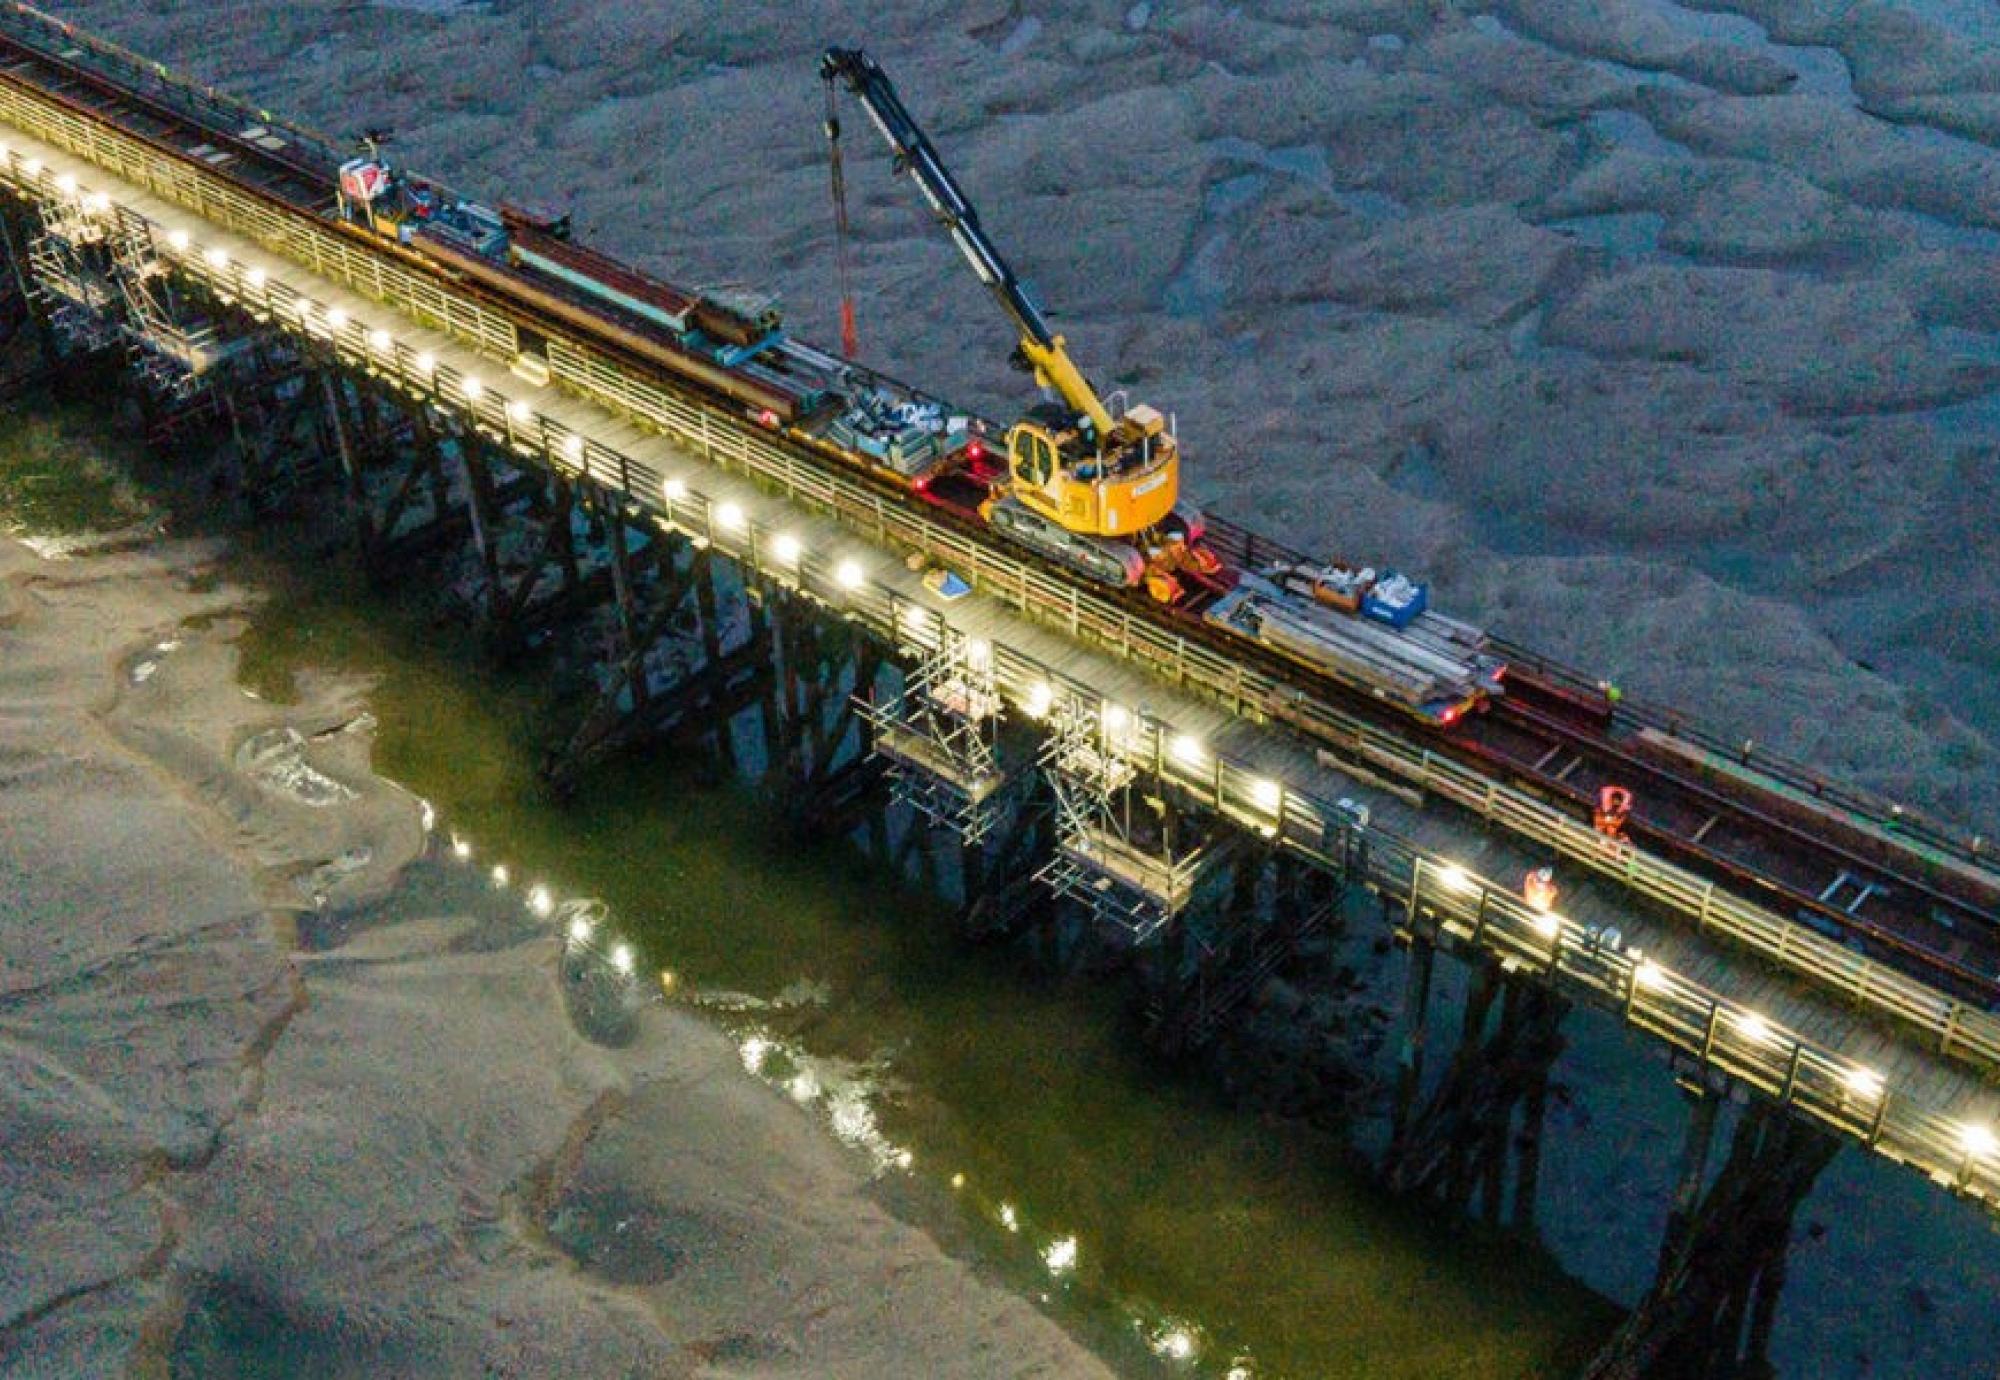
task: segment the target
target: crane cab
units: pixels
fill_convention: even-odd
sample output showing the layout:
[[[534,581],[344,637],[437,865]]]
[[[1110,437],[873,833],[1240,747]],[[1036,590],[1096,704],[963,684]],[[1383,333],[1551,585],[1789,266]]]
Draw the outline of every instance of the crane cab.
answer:
[[[1074,419],[1064,420],[1040,412],[1015,424],[1008,433],[1012,495],[1033,511],[1070,532],[1103,537],[1128,536],[1154,528],[1172,512],[1178,497],[1178,457],[1176,444],[1156,409],[1139,405],[1117,420],[1100,445]]]

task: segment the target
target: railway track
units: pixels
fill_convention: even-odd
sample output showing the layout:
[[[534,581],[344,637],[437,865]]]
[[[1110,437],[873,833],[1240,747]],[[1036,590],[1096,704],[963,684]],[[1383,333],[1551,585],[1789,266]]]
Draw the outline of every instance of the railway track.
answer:
[[[1809,811],[1768,787],[1733,790],[1677,762],[1665,739],[1713,756],[1714,745],[1664,727],[1665,717],[1644,709],[1628,715],[1578,673],[1539,658],[1528,668],[1510,664],[1507,695],[1442,733],[1418,728],[1436,749],[1506,776],[1589,821],[1601,786],[1616,784],[1634,790],[1638,802],[1626,830],[1633,839],[1825,933],[1988,1008],[2000,1004],[2000,880],[1983,874],[1974,857],[1955,869],[1881,839],[1862,827],[1817,830],[1812,826],[1844,805]],[[1246,559],[1305,559],[1296,553],[1218,522],[1211,529]],[[1777,764],[1776,784],[1809,777],[1793,764]]]
[[[1929,984],[1990,1009],[2000,1005],[2000,883],[1979,846],[1845,792],[1831,795],[1803,769],[1759,759],[1755,771],[1718,766],[1718,746],[1652,711],[1610,705],[1583,674],[1520,649],[1507,696],[1447,732],[1430,729],[1363,693],[1267,649],[1230,640],[1195,617],[1161,607],[1138,595],[1124,600],[1130,613],[1170,624],[1176,634],[1239,658],[1372,724],[1423,742],[1427,748],[1515,784],[1587,820],[1597,788],[1614,782],[1635,789],[1640,802],[1629,827],[1632,837],[1757,903],[1788,914]],[[95,45],[49,50],[0,30],[0,77],[23,83],[176,158],[191,161],[292,213],[332,225],[338,149],[325,140],[267,118],[245,123],[246,110],[227,99],[175,81],[137,58]],[[424,257],[340,227],[535,330],[558,324],[495,284],[463,282]],[[1303,556],[1244,529],[1213,522],[1213,545],[1241,565]],[[613,346],[606,349],[665,389],[717,401],[701,389]],[[793,434],[782,439],[816,459],[864,472],[816,437]],[[1067,583],[1075,577],[1044,562],[1049,580]],[[952,522],[983,539],[960,514]],[[919,501],[883,482],[903,502]]]

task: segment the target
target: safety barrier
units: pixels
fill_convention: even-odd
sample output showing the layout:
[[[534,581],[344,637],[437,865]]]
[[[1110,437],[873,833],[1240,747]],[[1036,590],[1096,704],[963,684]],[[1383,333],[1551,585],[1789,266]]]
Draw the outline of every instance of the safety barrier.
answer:
[[[1641,849],[1607,846],[1601,835],[1541,799],[1413,744],[1099,593],[975,538],[938,515],[902,502],[864,477],[817,458],[726,407],[665,388],[580,341],[553,335],[547,344],[551,374],[566,387],[878,541],[952,566],[988,595],[1045,626],[1137,664],[1253,723],[1289,725],[1328,752],[1455,803],[1688,918],[1706,935],[1725,940],[1924,1035],[1940,1055],[1989,1070],[2000,1068],[2000,1016],[1945,994]],[[380,246],[235,185],[220,173],[164,153],[134,135],[80,115],[5,74],[0,74],[0,120],[107,170],[328,279],[436,329],[509,366],[517,358],[515,321]],[[585,456],[633,500],[657,512],[659,476],[592,442]],[[162,234],[161,253],[239,297],[246,289],[241,265],[226,265],[212,276],[198,249]],[[18,185],[25,165],[11,153],[0,162]],[[30,176],[32,195],[48,196],[56,189]],[[485,425],[505,433],[506,418]]]
[[[1111,714],[1097,693],[1007,644],[991,648],[996,687],[1017,712],[1039,719],[1062,697],[1094,707],[1115,750],[1194,803],[1318,865],[1368,887],[1401,907],[1405,932],[1477,952],[1619,1017],[1703,1065],[2000,1213],[2000,1148],[1989,1125],[1956,1121],[1900,1093],[1879,1073],[1818,1046],[1559,915],[1537,912],[1511,892],[1374,824],[1360,807],[1300,790],[1217,753],[1142,710]],[[914,658],[945,636],[938,614],[872,576],[856,557],[835,551],[779,551],[774,526],[746,517],[724,523],[721,506],[685,482],[572,429],[397,338],[388,337],[227,256],[208,253],[119,204],[122,232],[151,235],[157,251],[217,298],[319,345],[341,368],[379,381],[444,413],[524,458],[613,487],[656,520],[816,600]],[[788,478],[787,490],[808,506],[843,515],[853,500],[848,479],[811,469],[761,435],[665,397],[658,416],[689,430],[682,440],[721,467]],[[1188,684],[1197,673],[1233,670],[1232,691],[1247,706],[1267,690],[1205,648],[1186,644],[1072,591],[1057,609],[1077,636],[1124,646],[1129,656],[1170,655]],[[933,532],[908,510],[877,497],[859,509],[865,527],[897,545],[920,545],[977,567],[992,555],[960,534]],[[1520,810],[1507,791],[1408,748],[1402,760],[1413,779],[1503,823]],[[11,150],[0,156],[0,185],[32,198],[71,195]],[[1393,755],[1372,731],[1350,731],[1343,743],[1381,763]],[[1030,585],[1017,577],[1011,588],[1025,601]]]

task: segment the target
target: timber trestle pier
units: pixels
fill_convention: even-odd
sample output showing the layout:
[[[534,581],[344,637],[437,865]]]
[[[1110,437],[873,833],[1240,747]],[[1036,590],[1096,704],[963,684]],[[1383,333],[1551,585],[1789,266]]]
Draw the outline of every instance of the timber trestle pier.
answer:
[[[1715,1375],[1757,1362],[1784,1272],[1770,1249],[1834,1148],[1853,1143],[2000,1214],[2000,1020],[1964,978],[1976,956],[1917,971],[1804,922],[1761,890],[1593,829],[1561,801],[1211,642],[897,498],[735,410],[679,388],[485,288],[453,283],[302,208],[328,145],[10,5],[0,35],[27,53],[91,58],[96,86],[69,87],[0,47],[0,340],[43,361],[112,356],[128,363],[153,437],[224,437],[247,495],[332,495],[370,572],[446,558],[501,648],[581,624],[599,647],[596,698],[548,764],[559,787],[605,755],[670,734],[728,763],[748,749],[812,827],[872,838],[898,868],[918,863],[962,902],[967,933],[1020,933],[1058,914],[1146,967],[1152,1025],[1163,1047],[1198,1045],[1309,937],[1376,917],[1403,950],[1404,991],[1385,1178],[1401,1190],[1527,1228],[1535,1217],[1538,1137],[1563,1023],[1585,1007],[1648,1039],[1690,1094],[1689,1143],[1654,1290],[1592,1374],[1666,1374],[1695,1357]],[[1995,879],[1978,843],[1923,836],[1907,864],[1968,915]],[[1833,812],[1844,857],[1898,844],[1869,802],[1820,787],[1786,827]],[[1571,876],[1559,907],[1530,906],[1512,880],[1551,861]],[[1455,1034],[1431,1007],[1440,955],[1467,973]],[[1719,1170],[1710,1151],[1723,1101],[1747,1105]],[[1573,672],[1542,666],[1549,704],[1588,698]],[[1223,525],[1217,540],[1246,548],[1262,539]],[[940,592],[940,570],[971,586],[963,597]]]

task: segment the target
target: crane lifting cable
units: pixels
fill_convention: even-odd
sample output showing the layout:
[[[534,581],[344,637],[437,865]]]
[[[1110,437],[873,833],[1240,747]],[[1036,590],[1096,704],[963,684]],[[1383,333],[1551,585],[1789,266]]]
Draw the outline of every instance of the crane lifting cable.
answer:
[[[842,351],[846,359],[853,360],[858,357],[858,332],[851,283],[851,244],[837,103],[838,96],[833,76],[828,75],[825,81],[826,103],[825,131],[828,141],[831,191],[836,229]]]

